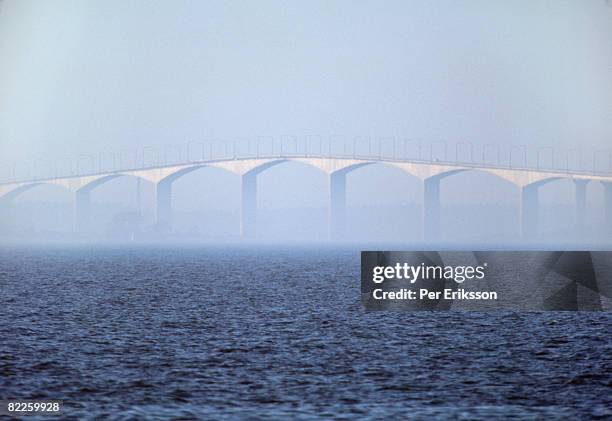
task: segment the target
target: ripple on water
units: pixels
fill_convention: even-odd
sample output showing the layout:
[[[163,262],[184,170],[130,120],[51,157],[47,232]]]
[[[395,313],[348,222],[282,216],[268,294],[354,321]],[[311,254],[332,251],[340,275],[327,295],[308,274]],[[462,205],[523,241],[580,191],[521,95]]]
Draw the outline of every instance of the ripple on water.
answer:
[[[359,304],[359,253],[351,251],[215,249],[101,248],[94,253],[77,249],[4,249],[0,249],[0,299],[3,306],[0,318],[0,389],[5,397],[64,399],[67,419],[140,419],[153,414],[163,419],[231,419],[253,417],[304,419],[355,418],[387,419],[398,417],[487,419],[506,418],[612,418],[612,374],[611,317],[608,313],[435,313],[363,313]]]

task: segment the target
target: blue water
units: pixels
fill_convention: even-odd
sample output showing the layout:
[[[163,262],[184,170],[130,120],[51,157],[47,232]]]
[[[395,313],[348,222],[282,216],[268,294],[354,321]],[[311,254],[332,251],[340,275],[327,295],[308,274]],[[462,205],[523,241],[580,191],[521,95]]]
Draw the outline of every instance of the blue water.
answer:
[[[360,306],[359,251],[307,248],[117,247],[4,247],[0,248],[0,398],[63,399],[65,419],[356,419],[431,418],[468,419],[561,419],[612,418],[612,316],[608,313],[465,313],[461,312],[365,313]]]

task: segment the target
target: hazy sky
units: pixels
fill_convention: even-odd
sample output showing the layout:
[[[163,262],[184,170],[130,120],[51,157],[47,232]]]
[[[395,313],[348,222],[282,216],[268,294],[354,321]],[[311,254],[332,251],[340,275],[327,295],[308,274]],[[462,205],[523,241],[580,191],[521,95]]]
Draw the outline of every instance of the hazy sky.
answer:
[[[0,16],[0,162],[33,155],[58,156],[178,142],[211,137],[227,139],[236,136],[295,134],[355,134],[504,143],[606,147],[612,146],[612,9],[604,0],[428,1],[61,1],[4,0]]]

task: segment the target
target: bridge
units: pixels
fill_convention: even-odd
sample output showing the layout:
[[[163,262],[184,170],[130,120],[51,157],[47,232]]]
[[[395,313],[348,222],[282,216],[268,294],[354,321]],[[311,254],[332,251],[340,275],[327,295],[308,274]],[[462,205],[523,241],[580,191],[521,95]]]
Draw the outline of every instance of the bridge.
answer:
[[[425,146],[422,142],[387,139],[356,141],[340,143],[329,139],[325,145],[320,137],[308,142],[282,140],[276,143],[273,138],[267,143],[260,139],[241,151],[239,143],[221,142],[221,151],[213,142],[207,143],[190,142],[179,146],[145,148],[134,154],[131,162],[127,162],[121,154],[107,154],[106,168],[103,153],[98,156],[81,156],[62,173],[58,165],[47,165],[46,172],[32,173],[19,177],[15,172],[0,185],[0,204],[7,205],[21,194],[37,186],[46,184],[61,186],[73,192],[74,202],[72,219],[75,232],[85,232],[89,224],[91,207],[90,194],[94,189],[117,177],[132,176],[153,183],[155,187],[155,219],[159,227],[170,228],[172,223],[172,185],[179,177],[204,167],[219,168],[238,175],[241,179],[240,235],[244,238],[255,238],[257,230],[257,175],[282,162],[300,162],[318,169],[327,176],[329,185],[328,225],[330,239],[342,239],[345,231],[347,173],[375,163],[397,168],[423,182],[423,233],[425,241],[440,238],[440,185],[444,179],[465,171],[479,171],[488,173],[512,183],[521,191],[520,214],[520,232],[523,239],[537,236],[539,228],[539,188],[545,184],[560,180],[571,180],[575,186],[576,225],[584,227],[586,216],[586,187],[589,182],[603,183],[606,221],[612,226],[612,153],[594,152],[591,168],[585,168],[579,151],[567,151],[562,166],[553,148],[538,148],[536,163],[529,163],[526,147],[511,146],[504,154],[500,146],[484,145],[479,148],[468,142],[454,144],[454,157],[449,157],[449,147],[445,142],[431,143]],[[603,160],[607,162],[607,166],[596,167]],[[168,158],[168,150],[176,156]]]

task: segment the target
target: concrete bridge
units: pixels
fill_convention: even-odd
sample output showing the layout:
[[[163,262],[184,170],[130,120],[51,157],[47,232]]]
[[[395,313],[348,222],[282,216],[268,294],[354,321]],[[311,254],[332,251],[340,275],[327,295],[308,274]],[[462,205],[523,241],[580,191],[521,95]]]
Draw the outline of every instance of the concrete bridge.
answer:
[[[520,217],[520,231],[523,238],[535,237],[538,233],[538,190],[543,184],[566,179],[572,180],[575,186],[576,224],[584,227],[586,215],[586,187],[588,182],[601,182],[605,189],[606,220],[612,224],[612,172],[600,173],[592,171],[541,169],[494,164],[450,162],[432,158],[428,160],[377,156],[335,156],[331,154],[285,154],[281,152],[267,156],[251,156],[188,160],[184,162],[135,168],[15,181],[0,184],[0,203],[7,204],[22,193],[42,184],[58,185],[74,193],[73,221],[75,232],[87,231],[91,211],[90,193],[99,186],[117,177],[128,176],[138,177],[155,185],[156,199],[156,222],[162,227],[170,227],[172,216],[172,183],[182,176],[203,167],[212,167],[224,169],[241,177],[241,204],[240,233],[243,238],[254,238],[257,230],[257,175],[273,166],[286,162],[299,162],[312,166],[327,175],[329,182],[329,234],[331,239],[342,239],[345,231],[346,191],[346,175],[357,168],[378,163],[397,168],[423,181],[423,225],[424,239],[432,240],[440,237],[440,183],[446,178],[465,171],[482,171],[511,182],[521,190]]]

